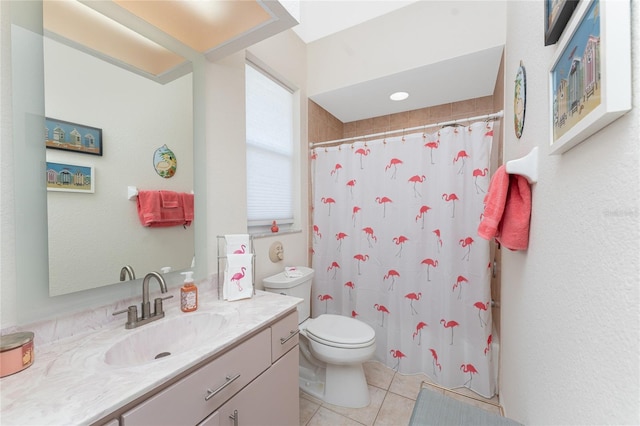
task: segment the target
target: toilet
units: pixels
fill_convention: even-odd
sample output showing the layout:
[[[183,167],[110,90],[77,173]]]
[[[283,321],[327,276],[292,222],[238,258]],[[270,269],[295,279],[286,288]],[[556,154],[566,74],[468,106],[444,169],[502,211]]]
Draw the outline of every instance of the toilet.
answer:
[[[351,408],[360,408],[368,406],[370,401],[369,393],[362,364],[373,357],[376,345],[374,329],[362,321],[341,315],[323,314],[315,318],[310,318],[311,298],[311,288],[314,270],[306,267],[296,267],[299,276],[289,277],[283,272],[264,279],[263,284],[266,291],[301,298],[305,300],[297,306],[298,311],[300,336],[299,343],[300,354],[299,385],[303,391],[323,401],[333,405]]]

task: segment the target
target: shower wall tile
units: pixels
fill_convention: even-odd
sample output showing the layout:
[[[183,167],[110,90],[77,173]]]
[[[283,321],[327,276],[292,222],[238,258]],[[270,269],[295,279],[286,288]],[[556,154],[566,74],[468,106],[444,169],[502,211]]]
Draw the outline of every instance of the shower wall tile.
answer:
[[[408,128],[409,118],[409,112],[404,112],[402,113],[390,114],[390,126],[387,130]]]
[[[346,138],[353,137],[357,136],[356,124],[355,120],[354,122],[344,123],[344,125],[343,130],[344,128],[343,137]]]
[[[431,123],[430,122],[430,108],[423,108],[406,112],[408,113],[408,120],[407,127],[415,127]]]
[[[319,142],[393,131],[457,119],[462,119],[474,116],[489,114],[503,108],[496,108],[496,102],[493,95],[477,98],[397,113],[343,123],[314,102],[309,99],[309,142]]]
[[[370,134],[387,132],[452,120],[460,119],[492,113],[503,108],[497,108],[494,96],[485,96],[477,98],[392,114],[343,123],[313,101],[309,100],[309,142],[320,142],[366,135]]]
[[[373,118],[369,118],[365,119],[356,121],[356,126],[357,134],[360,135],[364,135],[374,133],[373,128],[374,130],[374,122]]]
[[[442,122],[446,121],[451,120],[452,116],[452,103],[447,103],[449,104],[444,104],[436,106],[430,107],[430,111],[432,122]]]
[[[331,114],[314,102],[310,100],[308,102],[308,138],[310,142],[318,142],[330,140],[339,139],[343,137],[344,129],[343,123]]]
[[[385,116],[374,117],[373,120],[373,133],[378,133],[388,131],[390,127],[390,116],[388,115],[383,115]]]
[[[381,116],[345,123],[343,125],[344,132],[341,136],[332,139],[346,138],[405,129],[457,119],[467,118],[473,116],[488,114],[495,112],[493,96],[477,98],[464,101],[423,108],[404,112]]]
[[[492,113],[502,109],[502,106],[498,109],[494,109],[494,96],[486,96],[484,97],[476,98],[476,111],[484,111],[479,113],[479,115]]]
[[[452,103],[451,106],[451,112],[453,119],[464,118],[468,117],[473,116],[473,113],[476,109],[476,99],[471,99]]]
[[[452,120],[493,113],[496,109],[494,96],[487,96],[463,101],[429,107],[398,113],[369,118],[346,123],[343,123],[314,102],[309,99],[309,142],[319,142],[386,132]]]

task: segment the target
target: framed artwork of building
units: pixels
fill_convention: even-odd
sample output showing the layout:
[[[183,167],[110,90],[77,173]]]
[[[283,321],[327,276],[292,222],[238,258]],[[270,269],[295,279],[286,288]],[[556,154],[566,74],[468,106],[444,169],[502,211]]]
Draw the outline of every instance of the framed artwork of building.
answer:
[[[550,146],[552,154],[560,154],[568,150],[623,115],[631,109],[630,1],[587,1],[583,0],[579,5],[558,45],[549,73]]]
[[[95,193],[95,176],[94,167],[90,165],[67,164],[52,162],[46,162],[46,183],[47,191],[71,192],[90,193]]]
[[[57,149],[102,156],[103,152],[102,130],[98,128],[47,117],[45,119],[45,143],[47,148]]]

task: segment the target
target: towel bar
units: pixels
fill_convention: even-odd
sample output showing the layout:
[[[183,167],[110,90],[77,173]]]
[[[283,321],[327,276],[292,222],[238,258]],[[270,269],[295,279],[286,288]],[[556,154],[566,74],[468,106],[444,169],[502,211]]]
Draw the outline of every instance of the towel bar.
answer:
[[[127,196],[128,200],[135,200],[138,195],[138,188],[135,186],[128,186],[127,189]],[[191,191],[191,194],[193,194],[193,191]]]
[[[138,191],[137,187],[133,186],[128,186],[127,189],[127,196],[128,200],[134,200],[136,196],[137,198],[138,192]]]
[[[510,174],[515,174],[524,176],[530,184],[536,183],[538,179],[538,147],[534,147],[527,155],[519,159],[511,160],[506,163],[506,172]]]

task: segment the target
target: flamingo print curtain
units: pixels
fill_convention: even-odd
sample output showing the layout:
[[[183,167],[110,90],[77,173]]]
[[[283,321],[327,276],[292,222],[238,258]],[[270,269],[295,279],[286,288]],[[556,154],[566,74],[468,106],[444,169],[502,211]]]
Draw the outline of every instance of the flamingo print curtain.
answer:
[[[326,313],[353,316],[376,329],[376,359],[404,374],[423,373],[447,388],[466,387],[488,398],[496,393],[491,350],[490,269],[489,242],[476,236],[484,206],[483,202],[489,183],[488,172],[494,122],[478,122],[466,127],[446,127],[433,134],[414,134],[329,148],[320,147],[312,150],[313,190],[313,250],[312,265],[315,270],[312,311],[313,317]]]

